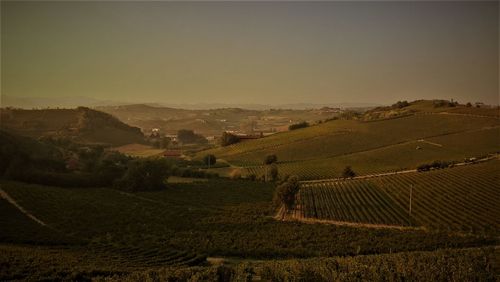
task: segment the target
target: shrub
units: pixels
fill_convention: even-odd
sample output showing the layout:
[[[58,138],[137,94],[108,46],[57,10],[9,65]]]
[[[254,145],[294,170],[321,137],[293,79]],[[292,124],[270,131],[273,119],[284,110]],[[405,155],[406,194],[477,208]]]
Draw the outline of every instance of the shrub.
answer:
[[[352,178],[356,176],[356,174],[352,169],[350,166],[346,166],[343,171],[342,173],[342,177],[345,178]]]

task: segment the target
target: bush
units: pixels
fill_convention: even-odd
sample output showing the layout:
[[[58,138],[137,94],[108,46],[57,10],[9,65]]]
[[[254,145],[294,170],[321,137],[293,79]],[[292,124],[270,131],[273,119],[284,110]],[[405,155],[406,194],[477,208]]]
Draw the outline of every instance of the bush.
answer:
[[[342,177],[345,178],[352,178],[356,176],[356,174],[352,169],[350,166],[346,166],[343,171],[342,173]]]
[[[237,180],[241,178],[241,173],[240,169],[233,169],[230,174],[230,178],[234,180]]]
[[[304,121],[305,122],[302,122],[290,125],[288,128],[290,130],[295,130],[297,129],[309,127],[309,123]]]

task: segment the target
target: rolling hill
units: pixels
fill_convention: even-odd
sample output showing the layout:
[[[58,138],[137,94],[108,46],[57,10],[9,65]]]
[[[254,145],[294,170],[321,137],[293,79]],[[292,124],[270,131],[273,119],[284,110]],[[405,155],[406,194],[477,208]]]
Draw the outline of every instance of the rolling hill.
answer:
[[[251,127],[256,131],[270,132],[275,131],[285,130],[291,123],[303,121],[315,121],[333,117],[337,114],[332,112],[330,108],[302,110],[284,109],[254,110],[235,108],[208,109],[204,110],[182,109],[142,104],[136,104],[134,105],[110,106],[97,107],[96,109],[106,112],[115,116],[125,123],[139,127],[145,132],[150,132],[152,128],[159,128],[163,133],[170,134],[174,134],[181,129],[189,129],[205,136],[220,136],[223,131],[251,131]]]
[[[116,146],[133,143],[141,143],[145,141],[141,129],[125,124],[109,114],[82,107],[74,109],[46,109],[34,110],[12,109],[5,108],[1,109],[1,128],[17,134],[35,138],[44,137],[68,138],[76,142],[85,143],[96,143],[107,144]]]
[[[445,108],[438,111],[428,106],[427,100],[411,103],[412,113],[391,118],[371,119],[373,113],[369,112],[361,118],[345,120],[338,119],[302,129],[280,133],[260,139],[246,141],[225,147],[221,147],[198,153],[199,158],[209,153],[234,165],[243,167],[248,174],[262,175],[266,169],[261,165],[265,155],[277,154],[280,174],[295,174],[304,179],[312,179],[338,177],[342,169],[349,164],[359,174],[367,174],[415,168],[420,164],[437,160],[460,161],[466,158],[489,154],[500,151],[500,120],[485,109],[459,107]]]

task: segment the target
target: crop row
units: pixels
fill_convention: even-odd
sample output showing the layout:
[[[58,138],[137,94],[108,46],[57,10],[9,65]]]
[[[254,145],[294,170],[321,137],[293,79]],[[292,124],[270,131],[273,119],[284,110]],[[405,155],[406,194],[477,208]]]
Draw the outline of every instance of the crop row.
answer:
[[[365,179],[326,182],[311,184],[303,184],[297,198],[297,208],[304,217],[352,222],[405,225],[407,224],[424,226],[431,229],[448,230],[457,230],[469,232],[496,231],[500,230],[500,176],[498,168],[500,161],[495,160],[490,162],[422,173],[410,173]],[[410,212],[410,192],[411,194],[411,215]]]

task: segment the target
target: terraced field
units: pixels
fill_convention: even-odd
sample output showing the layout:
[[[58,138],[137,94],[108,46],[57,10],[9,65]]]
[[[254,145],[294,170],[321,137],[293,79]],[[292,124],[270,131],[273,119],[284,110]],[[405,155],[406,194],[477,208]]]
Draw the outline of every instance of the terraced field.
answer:
[[[292,215],[296,218],[310,218],[349,222],[373,224],[422,226],[434,230],[444,230],[474,232],[498,232],[500,225],[500,177],[499,169],[500,160],[493,160],[484,163],[462,166],[453,168],[422,173],[410,173],[365,179],[322,182],[307,182],[303,184],[297,198],[297,205]],[[409,215],[410,186],[412,189],[412,211]]]

